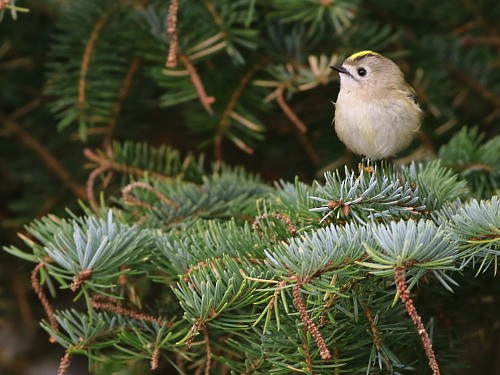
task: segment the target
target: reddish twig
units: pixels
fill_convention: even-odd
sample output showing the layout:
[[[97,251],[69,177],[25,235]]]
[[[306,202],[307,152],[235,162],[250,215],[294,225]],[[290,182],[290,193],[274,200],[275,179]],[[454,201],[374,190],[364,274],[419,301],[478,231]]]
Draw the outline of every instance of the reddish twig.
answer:
[[[323,360],[330,360],[332,356],[328,348],[324,339],[318,329],[316,325],[309,316],[305,305],[302,299],[301,295],[300,290],[302,284],[298,279],[297,282],[293,285],[292,290],[293,300],[296,306],[301,318],[302,322],[304,322],[306,328],[311,334],[315,340],[317,345],[318,345],[320,356]]]
[[[129,184],[122,189],[123,198],[126,204],[148,208],[152,208],[151,205],[136,198],[131,195],[132,190],[136,188],[141,188],[149,191],[155,195],[160,201],[170,206],[175,209],[179,208],[178,204],[172,200],[166,197],[160,192],[152,186],[144,182],[137,181]]]
[[[218,132],[215,138],[214,144],[215,158],[217,160],[222,160],[222,139],[230,124],[230,119],[239,100],[244,91],[249,84],[251,80],[254,75],[262,65],[261,63],[257,63],[252,66],[244,75],[241,79],[237,87],[231,96],[228,102],[219,122],[219,127]],[[248,148],[243,150],[248,153],[254,152],[251,148]]]
[[[321,162],[321,158],[308,138],[305,134],[307,132],[307,128],[300,118],[295,114],[291,108],[287,103],[284,97],[285,87],[284,85],[280,85],[277,90],[276,95],[277,93],[276,99],[278,104],[284,113],[289,119],[293,123],[295,132],[298,139],[307,155],[312,162],[317,165]]]
[[[122,316],[138,320],[146,321],[151,322],[155,322],[161,325],[165,324],[166,322],[158,318],[145,313],[132,310],[119,305],[111,299],[96,296],[91,299],[91,305],[94,309],[112,312]]]
[[[364,312],[367,318],[370,325],[370,329],[372,333],[373,342],[378,353],[379,352],[380,352],[382,341],[378,328],[375,322],[372,314],[367,304],[363,303],[362,306]]]
[[[92,31],[86,44],[81,63],[80,68],[80,74],[78,88],[78,106],[79,110],[83,112],[85,107],[86,93],[86,79],[88,72],[91,58],[95,49],[95,45],[102,30],[108,20],[113,13],[109,11],[104,14],[102,18],[97,21]]]
[[[47,316],[53,332],[59,332],[59,326],[55,316],[54,310],[52,306],[48,300],[38,279],[38,274],[41,268],[44,267],[45,264],[42,260],[33,270],[31,274],[31,284],[45,311]],[[48,340],[52,343],[55,343],[56,340],[52,337]]]
[[[212,353],[208,331],[206,324],[203,328],[204,339],[205,343],[206,356],[205,375],[209,375],[210,373],[211,361],[211,357]]]
[[[74,292],[78,290],[80,288],[84,281],[90,278],[92,274],[92,270],[90,269],[85,269],[81,271],[79,275],[75,275],[72,282],[70,286],[70,289]]]
[[[150,365],[151,370],[156,370],[158,367],[158,365],[160,357],[160,351],[157,345],[155,344],[153,351],[151,356]]]
[[[304,342],[302,346],[305,354],[305,360],[309,374],[313,375],[314,374],[314,370],[311,358],[311,354],[308,346],[306,342]]]
[[[123,108],[125,100],[128,95],[135,74],[139,68],[140,64],[140,60],[138,58],[134,58],[131,62],[124,77],[123,82],[118,94],[118,100],[115,105],[113,109],[112,115],[112,119],[104,131],[104,137],[102,147],[104,149],[108,148],[112,141],[115,130],[117,126],[119,116]]]
[[[215,97],[207,95],[204,87],[200,77],[198,74],[196,69],[189,59],[185,56],[179,53],[179,59],[182,61],[186,68],[190,77],[192,83],[198,95],[200,102],[207,112],[212,115],[214,114],[213,110],[211,106],[215,101]]]
[[[199,331],[203,328],[204,324],[201,319],[202,318],[197,318],[190,330],[190,335],[186,342],[186,345],[188,349],[190,349],[192,345],[194,338]]]
[[[402,267],[394,267],[394,275],[397,291],[401,300],[404,304],[406,310],[413,321],[419,335],[420,335],[422,344],[429,361],[429,365],[434,375],[440,375],[439,367],[435,355],[430,338],[414,305],[407,288],[405,274],[405,269]]]
[[[66,349],[65,353],[61,360],[58,371],[58,375],[66,375],[71,361],[72,355],[69,348],[67,349]]]
[[[169,41],[169,48],[166,63],[166,68],[174,68],[177,64],[177,49],[178,45],[177,26],[178,0],[171,0],[168,13],[167,22],[167,34]]]
[[[138,177],[142,177],[147,174],[156,179],[166,178],[164,175],[153,172],[148,172],[138,168],[132,167],[118,163],[102,155],[96,153],[89,149],[85,149],[84,154],[88,159],[98,164],[98,167],[93,170],[89,175],[86,185],[86,196],[92,207],[94,208],[98,207],[94,194],[95,179],[100,175],[112,171],[116,171],[121,173]],[[110,175],[108,173],[108,180]]]
[[[47,148],[37,139],[33,135],[28,132],[24,131],[18,123],[13,119],[21,115],[16,111],[11,118],[4,117],[0,115],[0,120],[7,131],[18,139],[27,147],[39,156],[43,161],[49,170],[53,172],[56,177],[60,180],[80,199],[85,200],[86,196],[85,189],[81,185],[77,183],[66,169],[55,156],[51,154]]]

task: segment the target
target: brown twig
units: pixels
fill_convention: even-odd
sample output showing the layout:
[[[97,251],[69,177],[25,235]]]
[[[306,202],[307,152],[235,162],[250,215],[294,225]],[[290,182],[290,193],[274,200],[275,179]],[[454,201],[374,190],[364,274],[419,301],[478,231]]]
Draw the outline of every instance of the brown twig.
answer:
[[[264,220],[270,217],[276,218],[278,220],[282,222],[286,225],[288,231],[291,235],[295,235],[297,232],[297,228],[295,227],[291,218],[285,214],[283,214],[275,212],[270,212],[272,213],[266,213],[257,216],[252,224],[252,228],[255,230],[258,230],[260,221]]]
[[[178,45],[177,26],[178,0],[171,0],[168,13],[167,22],[167,34],[169,41],[169,48],[166,63],[166,68],[172,68],[176,67],[177,63],[177,49]]]
[[[362,306],[364,312],[367,318],[370,325],[370,329],[372,333],[372,336],[373,342],[378,353],[379,352],[380,352],[382,341],[378,328],[375,322],[372,314],[366,303],[363,303]]]
[[[73,180],[71,175],[59,161],[56,157],[51,154],[47,148],[43,146],[43,144],[29,133],[23,130],[22,128],[14,119],[20,116],[25,110],[23,107],[13,113],[11,117],[5,117],[0,114],[0,120],[7,131],[18,139],[27,147],[38,155],[42,159],[49,170],[53,172],[56,177],[60,180],[80,199],[85,200],[86,198],[85,188]]]
[[[323,360],[331,360],[331,354],[328,348],[324,339],[318,329],[316,325],[309,316],[305,305],[302,299],[301,295],[300,290],[302,283],[299,279],[293,286],[292,289],[293,300],[295,304],[300,315],[302,321],[307,329],[311,334],[315,340],[317,345],[318,345],[320,356]]]
[[[78,108],[82,113],[85,107],[86,93],[86,79],[88,72],[91,58],[95,49],[95,45],[102,30],[108,20],[113,13],[109,11],[104,14],[102,18],[97,21],[89,37],[86,45],[84,51],[80,68],[80,74],[78,88]]]
[[[215,101],[215,97],[207,95],[201,79],[196,69],[189,59],[185,56],[179,53],[179,59],[183,62],[190,77],[192,83],[198,95],[200,102],[207,112],[212,115],[214,114],[213,110],[211,106]]]
[[[405,274],[405,269],[402,267],[394,267],[394,276],[397,290],[399,297],[403,303],[407,312],[413,321],[418,333],[420,336],[423,347],[428,359],[430,367],[434,375],[440,375],[439,367],[432,347],[432,343],[419,315],[410,296],[409,290],[407,288]]]
[[[312,162],[317,166],[321,161],[321,157],[316,151],[309,139],[306,135],[307,129],[305,125],[299,117],[295,114],[291,108],[287,103],[284,97],[285,85],[280,85],[277,90],[276,94],[276,99],[278,104],[284,113],[294,125],[294,129],[297,137],[307,155]]]
[[[311,354],[308,346],[306,342],[304,342],[302,346],[305,354],[305,360],[309,374],[313,375],[314,374],[314,370],[311,358]]]
[[[261,63],[256,63],[247,71],[241,79],[238,85],[232,94],[228,102],[219,122],[219,127],[214,143],[214,149],[215,159],[218,161],[222,160],[222,140],[225,133],[229,127],[230,123],[230,119],[233,112],[241,96],[246,88],[249,84],[251,80],[254,75],[262,65]],[[250,147],[246,150],[244,149],[247,153],[251,153],[253,151]]]
[[[204,341],[205,343],[206,356],[205,375],[209,375],[210,373],[211,361],[211,357],[212,353],[208,331],[206,324],[203,328]]]
[[[134,76],[138,69],[140,65],[140,61],[138,58],[134,58],[131,62],[124,77],[123,82],[118,94],[118,100],[114,106],[112,114],[112,118],[110,122],[106,128],[104,132],[104,137],[102,147],[104,149],[108,148],[112,141],[115,130],[117,126],[119,116],[123,108],[124,103],[127,96],[129,92]]]
[[[59,332],[59,326],[55,316],[53,307],[48,300],[38,279],[38,274],[40,270],[46,264],[42,260],[33,270],[31,274],[31,284],[45,311],[53,332]],[[49,340],[51,343],[55,343],[55,340],[52,336]]]
[[[132,319],[158,323],[160,325],[166,324],[166,322],[158,318],[145,313],[132,310],[118,305],[117,302],[111,299],[100,296],[96,296],[91,299],[91,305],[94,309],[112,312],[125,317],[132,318]]]
[[[114,171],[138,177],[142,177],[147,174],[156,179],[161,179],[166,177],[161,174],[153,172],[148,172],[138,168],[132,167],[118,163],[102,155],[96,153],[89,149],[85,149],[84,154],[88,159],[98,164],[98,167],[93,170],[89,175],[86,185],[86,196],[93,208],[98,207],[94,194],[94,189],[95,181],[98,176],[107,172]]]
[[[158,367],[158,365],[160,357],[160,351],[157,345],[155,344],[153,351],[151,356],[150,365],[151,370],[156,370]]]
[[[125,186],[122,190],[123,198],[126,204],[144,207],[151,208],[151,205],[136,198],[131,195],[132,190],[136,188],[141,188],[149,191],[155,195],[160,201],[170,206],[175,209],[179,208],[178,204],[172,200],[166,197],[160,192],[152,186],[144,182],[137,181],[129,184]]]
[[[71,362],[72,355],[70,351],[70,348],[69,348],[67,349],[66,349],[65,353],[61,360],[58,371],[58,375],[66,375]]]
[[[470,89],[478,94],[488,101],[492,103],[496,108],[500,107],[500,98],[492,91],[485,87],[480,83],[467,74],[462,70],[457,68],[451,64],[447,63],[444,65],[448,71],[452,73],[456,77],[470,88]]]
[[[461,44],[466,47],[470,47],[478,45],[490,45],[496,47],[500,47],[500,36],[496,36],[492,35],[494,36],[487,36],[479,37],[467,36],[463,38],[462,37]]]
[[[191,348],[194,338],[199,331],[203,328],[204,324],[201,319],[202,318],[197,318],[190,330],[190,335],[186,342],[186,346],[189,350]]]
[[[70,288],[73,292],[77,291],[80,288],[84,281],[89,279],[92,275],[92,270],[90,269],[85,269],[80,272],[80,274],[74,276]]]

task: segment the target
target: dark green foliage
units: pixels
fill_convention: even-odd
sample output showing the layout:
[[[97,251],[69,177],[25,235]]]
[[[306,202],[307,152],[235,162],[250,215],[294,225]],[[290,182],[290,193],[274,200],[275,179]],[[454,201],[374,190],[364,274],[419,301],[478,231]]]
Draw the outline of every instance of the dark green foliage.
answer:
[[[486,314],[481,297],[498,307],[499,199],[500,138],[498,134],[500,95],[497,32],[500,7],[492,0],[450,2],[379,0],[180,0],[177,21],[177,65],[166,67],[167,55],[172,44],[167,31],[170,1],[54,0],[33,1],[11,0],[8,8],[1,9],[0,72],[0,211],[2,243],[7,244],[0,270],[8,278],[18,270],[10,265],[14,255],[25,265],[37,264],[34,276],[38,298],[46,289],[58,303],[53,319],[43,320],[42,327],[71,355],[86,355],[94,374],[143,374],[156,367],[158,373],[269,374],[424,374],[430,372],[420,338],[395,288],[396,268],[404,269],[408,288],[430,336],[443,374],[465,365],[463,336],[494,332],[496,313]],[[331,127],[338,75],[329,68],[356,51],[371,49],[396,61],[416,90],[426,117],[416,140],[398,164],[378,163],[352,168],[360,160],[345,150]],[[15,23],[10,8],[27,5],[31,13],[15,12]],[[22,230],[21,240],[15,240],[14,230]],[[1,286],[0,310],[6,297]],[[245,163],[252,173],[234,164]],[[74,301],[58,302],[69,294]]]
[[[499,242],[500,214],[498,196],[478,203],[464,188],[466,182],[436,161],[397,167],[383,163],[341,176],[340,172],[327,173],[324,183],[316,182],[311,186],[298,181],[271,188],[243,170],[217,165],[206,175],[198,168],[199,177],[186,179],[185,168],[191,165],[180,159],[177,151],[130,144],[113,146],[135,167],[133,154],[143,154],[142,167],[149,165],[155,174],[132,182],[148,183],[153,189],[134,192],[136,200],[117,199],[114,209],[99,208],[97,216],[87,209],[87,215],[64,220],[50,215],[27,228],[37,241],[25,240],[33,252],[31,256],[12,246],[6,251],[30,261],[44,262],[43,273],[55,290],[70,286],[87,301],[88,310],[56,310],[59,329],[44,323],[44,328],[71,353],[87,354],[96,372],[105,368],[98,364],[104,358],[115,362],[148,359],[155,364],[165,358],[181,373],[179,357],[196,367],[228,368],[237,373],[289,373],[291,368],[308,373],[404,373],[408,371],[425,372],[426,362],[414,359],[422,355],[417,335],[409,319],[401,319],[402,305],[394,305],[394,267],[404,267],[410,288],[416,289],[421,280],[452,291],[457,288],[456,271],[471,269],[481,272],[494,272],[500,250]],[[311,209],[318,200],[312,194],[353,207],[325,220]],[[438,354],[443,370],[455,364],[446,360],[451,351],[441,327],[436,325]],[[131,298],[131,291],[145,300],[156,301],[135,314],[143,303]],[[322,359],[326,347],[330,352],[328,359]],[[82,274],[86,270],[92,270],[89,278]],[[316,334],[308,322],[315,322]],[[163,286],[159,291],[152,284]]]

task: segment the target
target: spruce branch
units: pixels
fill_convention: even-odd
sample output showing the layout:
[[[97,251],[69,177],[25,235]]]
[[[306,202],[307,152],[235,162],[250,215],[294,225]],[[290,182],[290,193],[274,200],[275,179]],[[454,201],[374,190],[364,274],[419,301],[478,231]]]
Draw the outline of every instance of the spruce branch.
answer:
[[[208,375],[210,374],[210,370],[212,359],[212,350],[208,333],[208,329],[206,325],[203,328],[203,332],[205,347],[206,357],[206,361],[204,374]]]
[[[20,124],[15,119],[30,111],[35,108],[40,104],[40,100],[34,100],[12,114],[13,117],[8,117],[0,114],[0,122],[10,135],[11,134],[17,138],[28,148],[40,157],[43,161],[48,169],[74,193],[79,199],[86,200],[86,193],[84,188],[76,182],[74,178],[66,168],[41,142],[28,132],[24,130]]]
[[[55,316],[53,307],[48,300],[44,291],[38,279],[39,271],[40,273],[41,268],[45,266],[45,261],[40,261],[31,273],[31,284],[44,309],[51,326],[53,332],[59,332],[59,326],[57,320]],[[52,336],[48,339],[52,343],[56,342]]]
[[[405,268],[396,266],[394,268],[394,277],[398,294],[415,326],[420,337],[425,352],[428,358],[429,365],[434,375],[440,375],[441,373],[432,346],[432,342],[422,322],[421,318],[416,309],[412,300],[406,283],[405,272]]]
[[[198,96],[200,102],[204,108],[210,115],[214,115],[214,112],[211,106],[215,101],[215,97],[207,95],[202,80],[193,64],[188,57],[182,54],[179,54],[179,58],[182,62],[187,70],[192,84],[195,89]]]
[[[79,111],[82,115],[86,109],[86,99],[87,75],[89,70],[91,59],[93,55],[96,43],[103,29],[113,14],[114,14],[113,7],[104,12],[101,18],[97,20],[89,36],[84,50],[80,67],[80,74],[78,84],[78,94],[77,103]]]
[[[242,95],[256,73],[262,66],[262,62],[260,62],[253,65],[245,74],[241,79],[238,85],[229,99],[218,124],[217,134],[214,141],[214,151],[215,159],[219,161],[223,160],[222,149],[222,140],[224,136],[228,131],[230,124],[230,119],[236,115],[242,117],[235,113],[235,109]],[[253,153],[253,149],[241,142],[237,144],[242,145],[241,149],[249,154]]]
[[[163,203],[175,209],[179,209],[179,204],[170,199],[166,197],[159,191],[152,186],[144,182],[137,181],[129,184],[125,186],[122,190],[122,194],[124,202],[129,205],[143,207],[150,209],[153,207],[150,204],[132,196],[131,193],[133,189],[139,188],[144,189],[152,193]]]
[[[102,144],[102,148],[106,149],[110,147],[118,122],[119,115],[120,115],[123,109],[124,103],[129,93],[134,77],[138,70],[140,66],[140,61],[138,58],[134,58],[131,62],[125,74],[122,85],[118,93],[117,101],[112,111],[112,116],[110,121],[106,127],[104,131],[104,136]]]
[[[277,88],[276,93],[276,99],[279,106],[292,123],[294,125],[294,129],[296,136],[307,155],[312,162],[317,166],[321,161],[321,157],[318,153],[308,137],[304,134],[308,131],[306,127],[302,120],[298,117],[287,103],[284,97],[285,87],[284,83]]]
[[[94,309],[99,310],[105,311],[112,312],[118,315],[125,317],[148,322],[154,322],[161,326],[163,325],[167,323],[159,318],[155,317],[143,312],[135,311],[129,308],[124,307],[119,305],[117,300],[111,299],[107,297],[97,295],[91,298],[91,305]]]
[[[312,320],[307,312],[306,307],[302,299],[300,290],[302,285],[303,281],[295,277],[296,281],[292,287],[293,300],[298,311],[300,315],[302,321],[309,332],[313,337],[319,349],[320,356],[324,360],[330,360],[332,356],[329,350],[323,337],[319,331],[316,325]]]

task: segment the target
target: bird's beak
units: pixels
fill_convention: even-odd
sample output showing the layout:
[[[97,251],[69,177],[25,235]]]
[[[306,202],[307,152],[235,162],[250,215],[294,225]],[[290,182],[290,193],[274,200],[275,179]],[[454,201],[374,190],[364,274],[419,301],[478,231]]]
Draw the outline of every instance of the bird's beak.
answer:
[[[344,67],[340,66],[330,66],[330,68],[340,73],[345,74],[349,74],[347,70]]]

